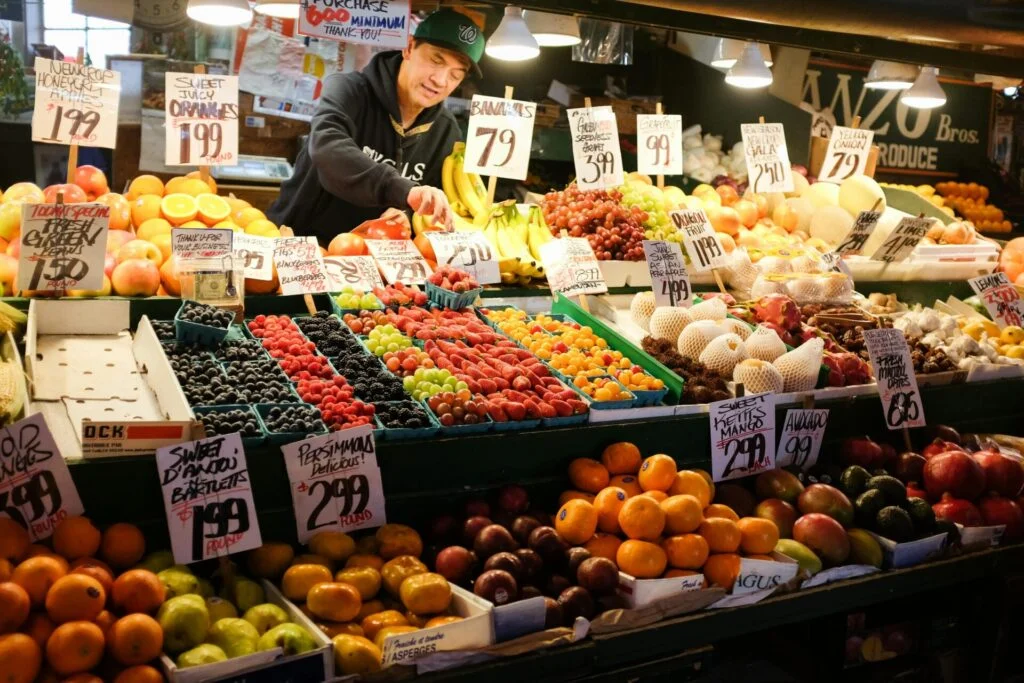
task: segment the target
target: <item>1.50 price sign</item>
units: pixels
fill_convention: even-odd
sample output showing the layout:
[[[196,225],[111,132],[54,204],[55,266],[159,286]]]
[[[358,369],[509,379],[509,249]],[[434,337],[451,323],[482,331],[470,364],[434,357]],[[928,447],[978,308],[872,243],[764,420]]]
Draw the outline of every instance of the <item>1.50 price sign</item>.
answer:
[[[474,95],[471,102],[464,165],[466,171],[482,175],[519,180],[526,180],[537,104],[531,102]]]

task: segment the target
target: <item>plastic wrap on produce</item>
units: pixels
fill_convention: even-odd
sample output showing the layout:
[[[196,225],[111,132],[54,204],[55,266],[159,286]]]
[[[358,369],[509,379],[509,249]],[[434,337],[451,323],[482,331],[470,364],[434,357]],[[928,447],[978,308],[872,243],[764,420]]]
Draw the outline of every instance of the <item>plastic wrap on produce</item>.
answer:
[[[834,272],[827,273],[789,273],[763,274],[758,276],[750,290],[751,298],[755,299],[774,294],[787,295],[801,305],[810,303],[848,304],[853,301],[855,293],[854,282],[845,274]]]
[[[581,42],[573,47],[573,61],[586,63],[627,66],[633,64],[633,40],[634,30],[633,26],[582,17],[578,19]]]

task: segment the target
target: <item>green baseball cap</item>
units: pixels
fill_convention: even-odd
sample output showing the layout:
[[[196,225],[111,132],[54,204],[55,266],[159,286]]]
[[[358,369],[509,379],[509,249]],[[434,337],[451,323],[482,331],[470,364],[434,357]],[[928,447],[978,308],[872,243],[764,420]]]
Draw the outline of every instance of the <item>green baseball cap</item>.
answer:
[[[468,16],[452,9],[441,9],[432,13],[419,23],[414,34],[414,39],[424,41],[465,55],[471,62],[474,74],[478,77],[482,76],[478,63],[484,52],[485,39],[481,30]]]

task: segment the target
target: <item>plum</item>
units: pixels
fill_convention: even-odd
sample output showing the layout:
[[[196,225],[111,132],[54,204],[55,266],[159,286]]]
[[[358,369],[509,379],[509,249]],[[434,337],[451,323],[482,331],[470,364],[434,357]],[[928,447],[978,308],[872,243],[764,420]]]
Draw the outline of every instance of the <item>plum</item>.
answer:
[[[514,577],[506,571],[498,569],[483,572],[476,580],[474,584],[474,593],[496,605],[501,605],[516,601],[518,597],[518,585]]]
[[[518,581],[522,581],[523,571],[523,566],[521,560],[514,554],[510,552],[498,552],[487,559],[483,568],[485,572],[494,569],[500,569],[508,572]]]
[[[475,539],[473,548],[479,558],[487,558],[498,553],[506,552],[511,553],[520,547],[506,527],[496,524],[492,524],[480,530]]]
[[[493,524],[493,522],[489,517],[483,516],[475,516],[467,519],[463,526],[463,538],[467,546],[472,546],[477,536],[482,529]]]
[[[544,561],[553,566],[557,566],[562,559],[569,545],[553,527],[541,526],[532,531],[528,539],[528,546],[539,554]]]
[[[579,586],[573,586],[566,589],[559,595],[558,600],[563,612],[563,623],[567,626],[571,626],[577,617],[582,617],[586,619],[592,619],[596,612],[596,607],[592,596],[588,590]]]
[[[441,550],[437,555],[434,563],[435,571],[445,577],[448,581],[458,584],[468,581],[476,562],[476,556],[469,550],[461,546],[451,546]]]

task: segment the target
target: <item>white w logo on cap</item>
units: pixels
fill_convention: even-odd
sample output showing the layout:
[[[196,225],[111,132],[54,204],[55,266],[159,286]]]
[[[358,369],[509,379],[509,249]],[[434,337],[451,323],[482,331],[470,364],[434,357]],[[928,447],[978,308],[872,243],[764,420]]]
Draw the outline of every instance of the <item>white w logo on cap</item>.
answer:
[[[473,44],[478,37],[479,31],[474,25],[461,25],[459,29],[458,36],[461,41],[467,44]]]

